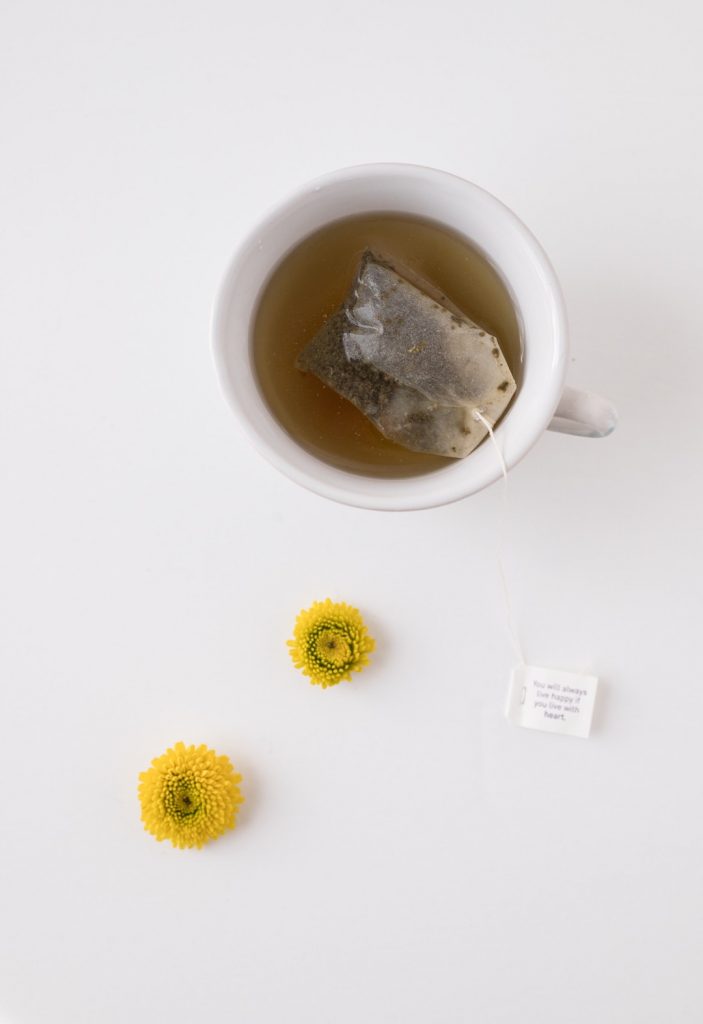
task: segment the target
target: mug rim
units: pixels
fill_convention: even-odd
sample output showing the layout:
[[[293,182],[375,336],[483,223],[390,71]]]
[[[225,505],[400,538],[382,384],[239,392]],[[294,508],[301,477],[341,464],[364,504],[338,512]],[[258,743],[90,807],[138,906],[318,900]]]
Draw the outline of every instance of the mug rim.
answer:
[[[511,412],[518,407],[525,381],[494,433],[510,470],[530,451],[548,425],[562,394],[567,367],[568,339],[564,301],[554,268],[539,242],[517,215],[491,192],[455,174],[427,166],[404,163],[373,163],[348,166],[325,174],[298,187],[260,216],[232,253],[218,287],[212,309],[210,332],[213,354],[221,390],[239,422],[258,452],[290,479],[317,494],[348,505],[377,510],[414,510],[431,508],[457,501],[490,485],[501,476],[501,468],[494,452],[479,469],[477,456],[486,445],[482,445],[458,463],[426,474],[399,478],[371,477],[338,469],[307,451],[290,436],[271,412],[261,394],[249,354],[252,323],[266,282],[289,250],[325,225],[347,215],[330,216],[297,235],[293,241],[268,264],[255,290],[246,303],[246,362],[258,400],[256,424],[242,399],[242,386],[233,379],[228,361],[228,319],[233,288],[247,258],[262,248],[261,238],[289,214],[331,188],[396,177],[405,181],[460,190],[499,216],[526,248],[548,301],[552,355],[541,391],[539,407],[528,419],[531,429],[518,435],[510,427]],[[440,216],[433,219],[460,233],[475,245],[477,241]],[[523,314],[501,265],[496,266],[517,305],[518,315]],[[526,396],[521,405],[527,416]],[[526,360],[530,355],[525,338]]]

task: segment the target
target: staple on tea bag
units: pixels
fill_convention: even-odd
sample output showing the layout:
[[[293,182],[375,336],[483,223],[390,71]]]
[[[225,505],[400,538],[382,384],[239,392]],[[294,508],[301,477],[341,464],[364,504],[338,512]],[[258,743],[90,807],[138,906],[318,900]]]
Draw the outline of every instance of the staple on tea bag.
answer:
[[[487,434],[484,423],[472,416],[477,408],[493,423],[501,417],[517,388],[498,343],[431,286],[367,250],[363,256],[349,294],[341,307],[325,324],[297,359],[298,368],[312,373],[359,408],[386,437],[409,449],[457,458],[466,457]]]

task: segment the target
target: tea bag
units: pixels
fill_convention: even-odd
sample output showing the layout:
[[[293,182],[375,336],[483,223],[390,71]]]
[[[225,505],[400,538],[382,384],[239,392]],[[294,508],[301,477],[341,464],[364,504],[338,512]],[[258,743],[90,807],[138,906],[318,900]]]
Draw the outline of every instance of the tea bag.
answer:
[[[486,427],[471,415],[476,408],[493,424],[506,409],[517,387],[497,342],[430,285],[368,250],[363,256],[347,298],[298,357],[297,368],[313,374],[360,409],[384,436],[411,450],[458,458],[466,457],[486,436]]]

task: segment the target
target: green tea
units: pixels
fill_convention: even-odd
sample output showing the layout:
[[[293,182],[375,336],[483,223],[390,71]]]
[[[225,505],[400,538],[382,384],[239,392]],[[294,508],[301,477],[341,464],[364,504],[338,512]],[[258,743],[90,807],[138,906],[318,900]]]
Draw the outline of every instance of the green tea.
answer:
[[[351,284],[362,254],[369,248],[383,253],[436,287],[468,317],[497,338],[519,388],[521,375],[522,353],[520,329],[514,306],[504,282],[486,258],[460,235],[435,222],[405,215],[376,213],[335,221],[307,237],[283,258],[264,287],[255,316],[252,340],[253,360],[261,391],[274,416],[297,443],[325,462],[348,471],[380,477],[404,477],[435,471],[453,463],[452,459],[411,451],[385,438],[357,408],[317,378],[296,368],[296,359],[323,324],[338,309]]]

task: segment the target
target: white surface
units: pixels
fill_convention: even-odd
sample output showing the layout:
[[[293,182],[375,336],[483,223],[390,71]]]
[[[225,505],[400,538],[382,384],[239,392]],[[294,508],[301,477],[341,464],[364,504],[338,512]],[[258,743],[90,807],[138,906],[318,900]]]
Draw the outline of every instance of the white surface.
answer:
[[[220,1019],[250,1024],[517,1024],[693,1024],[702,1018],[703,846],[700,659],[701,385],[703,346],[699,31],[694,3],[362,3],[344,11],[327,4],[128,3],[4,3],[1,28],[2,177],[0,403],[2,438],[0,813],[0,1018],[4,1024],[113,1024]],[[511,570],[527,656],[538,663],[595,672],[602,680],[592,737],[586,742],[510,728],[501,714],[511,663],[491,542],[498,487],[440,511],[388,516],[335,506],[294,487],[250,452],[218,390],[206,335],[213,291],[235,243],[259,212],[295,184],[329,168],[380,158],[430,163],[472,178],[511,205],[545,245],[563,282],[574,339],[571,384],[610,395],[619,407],[621,425],[606,442],[547,435],[510,477],[518,513]],[[170,743],[181,738],[226,751],[245,775],[246,807],[239,829],[204,852],[177,852],[141,832],[136,774]],[[328,594],[359,604],[380,641],[374,664],[354,685],[316,691],[290,669],[284,644],[298,608]]]

